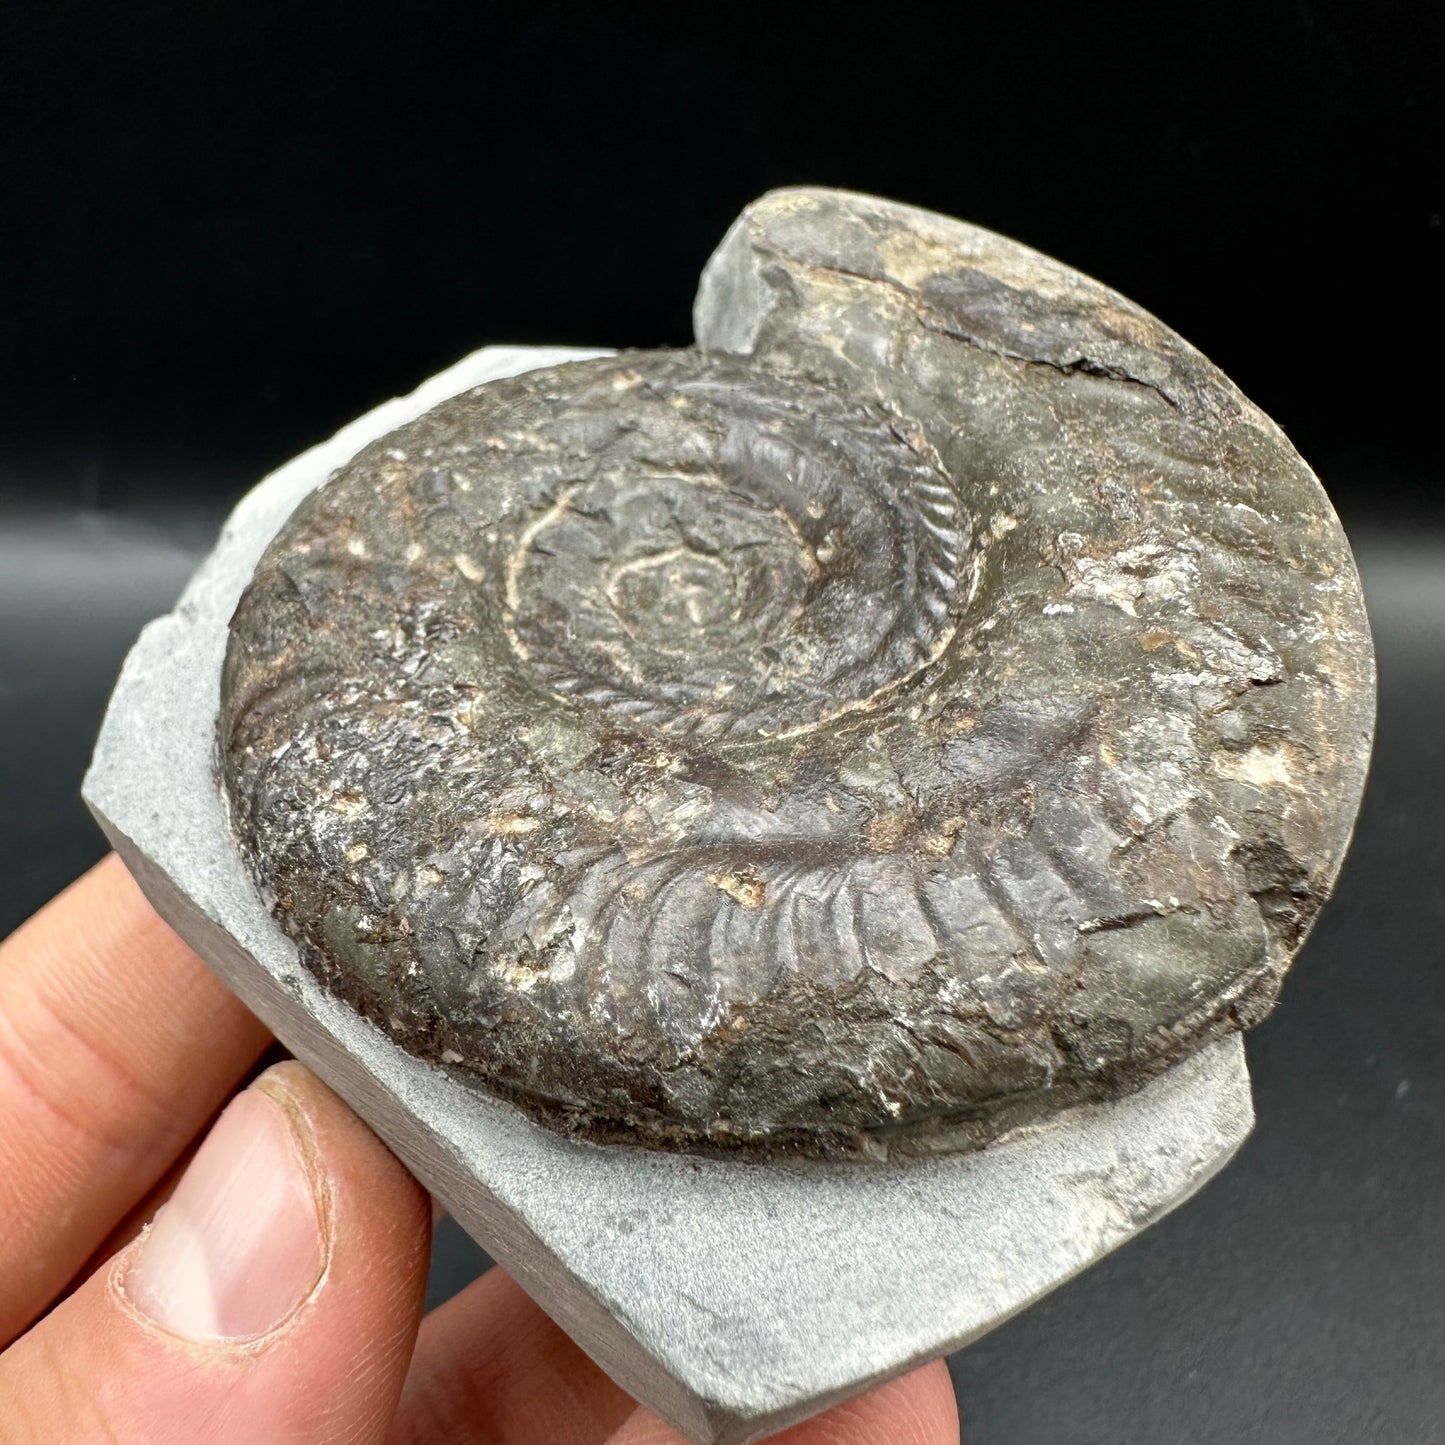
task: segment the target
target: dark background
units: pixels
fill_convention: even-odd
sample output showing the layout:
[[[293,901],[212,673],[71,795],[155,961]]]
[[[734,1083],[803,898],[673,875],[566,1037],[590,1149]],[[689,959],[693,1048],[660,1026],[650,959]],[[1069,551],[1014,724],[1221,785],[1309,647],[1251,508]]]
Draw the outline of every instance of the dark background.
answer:
[[[1350,863],[1277,1013],[1250,1040],[1261,1125],[1239,1161],[1184,1211],[953,1361],[969,1442],[985,1445],[1150,1445],[1154,1442],[1424,1442],[1445,1439],[1445,1029],[1441,720],[1445,705],[1445,502],[1439,460],[1445,41],[1439,5],[1388,3],[1105,7],[684,7],[177,3],[10,3],[0,16],[0,933],[102,852],[76,791],[107,691],[139,624],[167,607],[231,504],[261,473],[484,342],[685,344],[697,270],[741,204],[774,184],[817,181],[877,192],[975,220],[1055,254],[1136,298],[1201,347],[1284,426],[1323,478],[1357,547],[1380,650],[1381,710],[1375,772]],[[453,1289],[476,1255],[445,1233],[433,1289]]]

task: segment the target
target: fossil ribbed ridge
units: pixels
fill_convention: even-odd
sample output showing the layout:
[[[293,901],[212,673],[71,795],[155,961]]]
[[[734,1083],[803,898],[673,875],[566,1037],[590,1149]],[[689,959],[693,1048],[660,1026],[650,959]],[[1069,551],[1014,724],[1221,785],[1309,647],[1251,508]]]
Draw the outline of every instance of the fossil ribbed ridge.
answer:
[[[1373,712],[1372,652],[1350,551],[1318,483],[1275,426],[1184,341],[1115,293],[1027,249],[962,223],[865,197],[806,189],[775,193],[744,212],[703,274],[694,347],[573,363],[476,388],[366,449],[299,509],[266,553],[233,621],[221,717],[223,769],[238,839],[263,894],[317,976],[407,1047],[579,1136],[665,1148],[866,1159],[971,1147],[1070,1104],[1126,1092],[1211,1038],[1261,1018],[1338,870],[1363,786]]]

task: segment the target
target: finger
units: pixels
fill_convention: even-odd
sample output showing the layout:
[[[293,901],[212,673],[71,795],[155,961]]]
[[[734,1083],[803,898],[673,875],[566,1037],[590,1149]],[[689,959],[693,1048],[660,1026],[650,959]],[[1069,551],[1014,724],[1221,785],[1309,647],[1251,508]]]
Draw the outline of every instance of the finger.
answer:
[[[61,1298],[75,1289],[140,1235],[174,1191],[215,1121],[213,1116],[136,1204],[116,1223],[103,1241],[76,1273]],[[243,1085],[253,1082],[265,1069],[290,1057],[274,1042],[262,1054],[258,1064],[252,1066],[242,1080]]]
[[[203,1142],[203,1138],[197,1140],[183,1152],[160,1179],[116,1225],[77,1273],[65,1291],[59,1297],[60,1301],[83,1285],[95,1271],[107,1264],[122,1250],[134,1242],[145,1230],[161,1208],[170,1198]]]
[[[772,1445],[959,1445],[959,1423],[956,1401],[947,1367],[941,1360],[880,1386],[772,1438]],[[645,1410],[637,1410],[609,1440],[607,1445],[687,1445],[683,1438]]]
[[[631,1401],[525,1294],[503,1270],[495,1269],[425,1318],[389,1445],[428,1445],[442,1439],[450,1445],[554,1445],[682,1445],[682,1437]],[[938,1362],[841,1405],[777,1438],[792,1445],[957,1445],[959,1428],[955,1398],[946,1366]]]
[[[0,1218],[8,1222],[0,1238],[0,1347],[18,1333],[54,1299],[122,1217],[161,1176],[217,1108],[267,1041],[265,1030],[152,911],[115,855],[85,875],[0,946]]]
[[[434,1311],[424,1320],[389,1445],[483,1445],[600,1445],[636,1406],[526,1295],[505,1271],[495,1268]]]
[[[75,1445],[96,1440],[154,1445],[255,1445],[372,1445],[385,1439],[411,1353],[423,1302],[430,1224],[427,1196],[356,1117],[299,1065],[289,1062],[267,1072],[227,1108],[151,1229],[0,1356],[0,1412],[7,1445]]]

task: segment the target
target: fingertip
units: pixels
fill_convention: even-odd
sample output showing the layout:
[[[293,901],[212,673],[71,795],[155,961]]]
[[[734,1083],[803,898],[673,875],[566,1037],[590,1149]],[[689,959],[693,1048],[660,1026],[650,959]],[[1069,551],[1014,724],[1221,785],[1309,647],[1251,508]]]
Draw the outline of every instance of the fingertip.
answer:
[[[348,1319],[363,1322],[378,1342],[384,1334],[405,1345],[396,1367],[395,1391],[399,1393],[422,1314],[431,1242],[430,1197],[364,1122],[333,1092],[300,1063],[288,1059],[260,1075],[251,1088],[265,1092],[298,1122],[297,1132],[311,1156],[330,1244],[324,1279],[331,1298],[315,1302],[326,1311],[326,1348],[340,1353]],[[343,1369],[337,1352],[334,1370]]]
[[[951,1377],[944,1360],[937,1360],[840,1405],[813,1420],[804,1423],[779,1437],[779,1445],[916,1445],[959,1445],[960,1434],[959,1415]]]
[[[909,1445],[959,1445],[961,1425],[956,1393],[946,1361],[939,1359],[883,1387],[883,1391],[892,1392],[880,1403],[896,1416],[905,1420],[910,1433],[904,1433],[895,1438]]]
[[[320,1167],[322,1202],[338,1241],[364,1237],[368,1250],[380,1249],[389,1257],[425,1267],[430,1248],[432,1209],[428,1194],[365,1123],[303,1064],[287,1059],[265,1070],[250,1087],[266,1093],[295,1120],[303,1149],[310,1149],[312,1167]]]
[[[317,1289],[329,1259],[331,1238],[323,1170],[318,1166],[305,1119],[283,1107],[270,1090],[258,1087],[242,1092],[223,1113],[141,1243],[121,1284],[127,1300],[141,1315],[174,1334],[199,1343],[261,1339],[275,1333]]]
[[[16,1441],[110,1437],[235,1445],[256,1440],[356,1445],[383,1440],[396,1406],[422,1311],[431,1216],[426,1194],[352,1112],[300,1065],[288,1062],[265,1072],[225,1110],[150,1229],[0,1358],[0,1402],[45,1402],[28,1411],[45,1430],[20,1428]]]
[[[866,1392],[771,1438],[772,1445],[959,1445],[960,1431],[956,1397],[945,1361],[938,1360]],[[687,1445],[683,1438],[646,1410],[637,1410],[609,1440],[607,1445]]]

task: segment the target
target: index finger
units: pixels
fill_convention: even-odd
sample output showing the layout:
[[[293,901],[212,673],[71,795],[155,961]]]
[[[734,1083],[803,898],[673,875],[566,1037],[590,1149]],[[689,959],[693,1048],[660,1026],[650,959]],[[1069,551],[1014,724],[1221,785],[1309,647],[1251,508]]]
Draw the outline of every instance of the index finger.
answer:
[[[267,1043],[268,1033],[152,910],[117,857],[110,855],[0,944],[0,1221],[0,1348],[16,1336],[61,1292],[112,1228],[163,1174],[220,1105]]]

